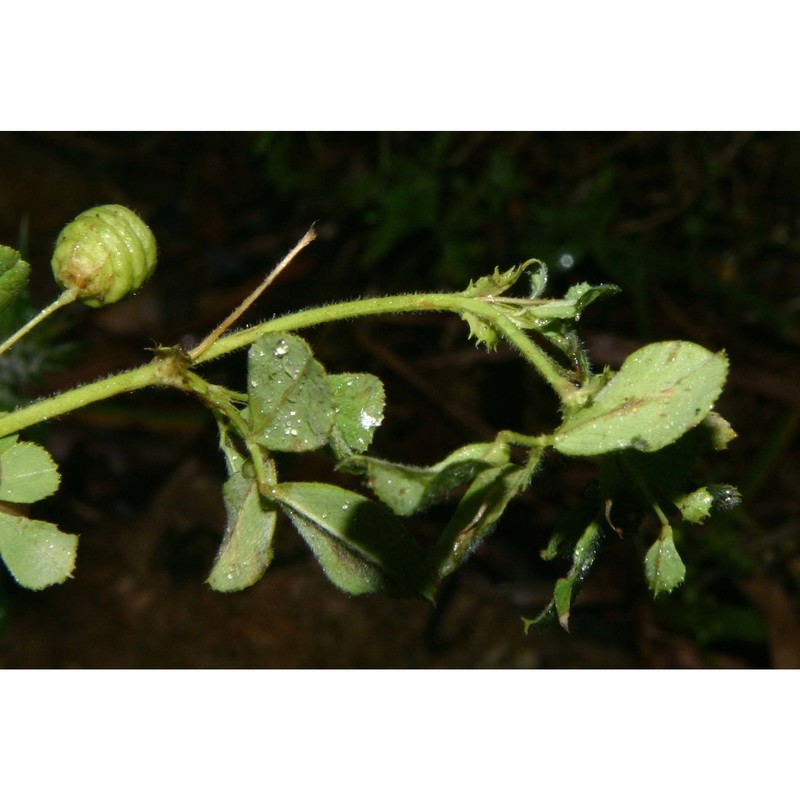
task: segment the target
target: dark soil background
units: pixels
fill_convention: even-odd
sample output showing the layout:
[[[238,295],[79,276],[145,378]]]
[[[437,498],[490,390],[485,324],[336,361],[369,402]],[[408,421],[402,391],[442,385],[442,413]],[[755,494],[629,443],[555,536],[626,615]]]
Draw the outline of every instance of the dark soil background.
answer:
[[[582,321],[593,361],[618,365],[634,348],[658,339],[689,339],[729,353],[733,373],[718,408],[740,434],[728,450],[702,466],[702,482],[734,483],[743,490],[744,506],[686,534],[680,545],[689,572],[684,587],[654,602],[643,582],[641,559],[648,535],[623,540],[603,554],[573,609],[570,635],[558,629],[524,635],[520,617],[536,615],[567,565],[545,563],[538,557],[553,525],[593,475],[592,464],[553,459],[432,607],[421,601],[346,597],[333,589],[292,530],[280,531],[275,561],[260,584],[237,595],[217,595],[203,585],[225,526],[220,490],[224,474],[213,422],[200,406],[174,393],[151,391],[88,408],[35,431],[62,466],[61,492],[35,507],[36,514],[82,536],[74,580],[42,592],[26,592],[0,573],[0,667],[267,668],[599,668],[683,667],[786,668],[800,666],[800,512],[798,437],[800,381],[800,137],[795,134],[710,133],[494,134],[17,133],[0,135],[0,242],[22,249],[33,267],[32,301],[39,308],[55,296],[49,265],[53,242],[63,224],[91,205],[114,202],[131,206],[147,220],[159,241],[161,265],[140,294],[108,309],[70,308],[34,345],[60,368],[36,371],[6,357],[0,369],[17,402],[139,364],[154,344],[195,343],[249,292],[315,220],[320,237],[249,312],[246,323],[313,304],[377,293],[463,288],[470,279],[536,256],[550,264],[554,295],[579,281],[618,283],[625,292],[590,308]],[[509,351],[477,351],[458,319],[434,315],[362,321],[307,332],[319,359],[333,370],[376,372],[386,383],[389,413],[373,444],[376,455],[424,464],[506,427],[537,432],[552,425],[556,413],[550,392]],[[283,475],[296,479],[329,478],[332,462],[320,454],[285,462]],[[241,386],[244,354],[236,354],[204,370],[214,380]],[[425,533],[442,521],[435,514],[419,523]],[[78,343],[71,352],[55,346],[60,340]]]

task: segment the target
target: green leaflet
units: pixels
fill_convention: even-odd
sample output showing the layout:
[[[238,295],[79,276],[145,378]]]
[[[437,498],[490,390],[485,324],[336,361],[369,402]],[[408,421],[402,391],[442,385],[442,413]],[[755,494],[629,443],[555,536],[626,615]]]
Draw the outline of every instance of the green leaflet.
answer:
[[[457,487],[470,481],[481,471],[490,467],[508,463],[510,456],[509,445],[493,443],[477,443],[460,448],[438,463],[430,467],[407,466],[365,456],[354,456],[342,462],[338,468],[357,474],[365,475],[369,486],[381,501],[391,508],[394,513],[405,516],[420,512],[431,505],[444,499]]]
[[[56,526],[49,523],[0,512],[0,556],[17,582],[25,588],[39,590],[51,585],[61,583],[71,576],[75,564],[78,536],[61,532]]]
[[[0,451],[0,500],[15,503],[32,503],[51,495],[57,490],[60,479],[57,467],[47,451],[38,445],[27,442],[16,442]]]
[[[382,383],[376,376],[369,374],[342,373],[327,376],[336,410],[331,440],[334,450],[339,458],[363,452],[370,446],[375,430],[382,422],[384,417],[385,395]]]
[[[535,262],[541,264],[536,271],[529,273],[531,286],[529,294],[530,299],[534,299],[539,298],[543,294],[547,284],[548,278],[548,271],[546,265],[541,262]]]
[[[335,409],[333,394],[323,367],[315,360],[308,344],[299,337],[287,334],[270,334],[260,338],[251,346],[248,356],[248,389],[250,420],[255,441],[269,450],[297,452],[319,449],[328,442],[334,425]]]
[[[30,272],[30,267],[21,257],[19,252],[7,246],[0,245],[0,311],[6,308],[19,293],[24,289],[27,284]]]
[[[554,434],[554,447],[566,455],[590,456],[626,448],[654,451],[671,443],[702,421],[709,412],[721,391],[727,375],[728,361],[723,351],[715,354],[696,344],[679,340],[652,344],[640,349],[627,358],[617,374],[582,408],[569,417]]]
[[[432,570],[437,581],[454,572],[469,556],[483,539],[491,532],[510,501],[526,487],[532,470],[528,465],[524,467],[512,464],[506,464],[501,466],[491,467],[480,472],[466,491],[457,508],[455,513],[431,551]]]
[[[645,557],[645,573],[648,584],[656,597],[662,591],[670,592],[684,580],[686,569],[674,544],[673,531],[670,525],[664,524],[660,536],[649,549]]]
[[[538,627],[548,623],[554,615],[565,630],[569,630],[569,620],[572,602],[582,585],[595,560],[604,536],[604,526],[598,518],[593,518],[585,526],[573,549],[571,566],[567,575],[556,582],[553,599],[535,619],[523,619],[526,632],[532,627]]]
[[[283,483],[274,488],[274,496],[315,555],[327,577],[341,590],[352,595],[380,592],[403,595],[425,594],[423,551],[398,519],[383,507],[358,494],[332,485],[317,483]]]
[[[708,434],[710,447],[714,450],[721,450],[726,449],[728,445],[737,435],[728,421],[717,413],[712,411],[703,419],[703,424],[706,429]]]
[[[509,310],[508,315],[520,328],[541,328],[544,324],[554,320],[570,320],[574,322],[578,321],[584,309],[591,303],[605,296],[612,296],[620,291],[619,287],[611,284],[604,284],[593,286],[587,283],[582,283],[573,286],[568,290],[563,299],[551,299],[520,306],[517,310]]]
[[[246,476],[241,472],[235,472],[226,482],[223,488],[223,495],[227,516],[226,532],[207,582],[215,591],[226,592],[239,591],[256,583],[263,575],[272,559],[273,553],[273,538],[277,517],[277,511],[265,508],[255,478]]]
[[[0,511],[0,554],[7,567],[19,584],[30,589],[39,589],[62,582],[71,576],[75,561],[78,536],[61,532],[55,525]],[[32,503],[54,494],[59,484],[58,468],[46,450],[38,445],[26,442],[18,442],[16,435],[0,439],[0,500],[11,503]]]
[[[545,561],[551,561],[557,558],[569,558],[579,540],[592,520],[599,516],[603,503],[598,485],[594,483],[585,489],[582,495],[566,514],[556,524],[547,545],[540,553],[540,557]]]
[[[246,460],[234,445],[228,426],[222,419],[217,418],[220,448],[224,456],[226,465],[226,470],[229,477],[242,470]]]

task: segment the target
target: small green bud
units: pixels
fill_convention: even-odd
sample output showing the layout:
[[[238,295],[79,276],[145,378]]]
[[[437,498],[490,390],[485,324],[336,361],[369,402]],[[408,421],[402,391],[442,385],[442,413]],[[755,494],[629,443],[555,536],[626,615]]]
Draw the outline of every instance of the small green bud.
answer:
[[[78,289],[78,298],[89,306],[98,307],[114,303],[140,288],[153,272],[156,264],[156,243],[152,232],[139,216],[124,206],[112,204],[94,207],[80,214],[62,230],[57,240],[51,264],[56,281],[63,289]]]

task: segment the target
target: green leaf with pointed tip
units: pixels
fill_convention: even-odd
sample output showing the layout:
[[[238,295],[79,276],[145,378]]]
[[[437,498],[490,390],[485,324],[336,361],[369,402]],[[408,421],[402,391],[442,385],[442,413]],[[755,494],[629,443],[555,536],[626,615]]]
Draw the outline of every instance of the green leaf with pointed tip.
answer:
[[[75,563],[78,540],[76,535],[64,533],[55,526],[49,523],[0,512],[0,556],[17,582],[25,588],[39,590],[51,585],[61,583],[71,576]]]
[[[38,445],[28,442],[19,442],[0,453],[0,500],[15,503],[32,503],[52,495],[57,490],[60,479],[57,467],[47,451]]]
[[[250,421],[255,441],[269,450],[295,452],[319,449],[328,442],[333,428],[335,413],[333,395],[323,366],[314,359],[309,345],[299,337],[287,334],[270,334],[260,338],[251,346],[248,356],[248,389]]]
[[[424,553],[399,520],[382,506],[358,494],[332,485],[317,483],[283,483],[276,486],[274,496],[315,555],[327,577],[341,590],[352,595],[380,592],[403,595],[425,594]]]
[[[469,287],[461,294],[466,297],[498,297],[510,289],[530,266],[536,264],[543,268],[542,262],[537,259],[530,259],[522,264],[503,272],[497,266],[492,275],[483,277],[469,283]]]
[[[565,294],[565,300],[574,303],[574,318],[577,322],[585,308],[596,300],[616,295],[621,291],[620,287],[613,284],[607,284],[591,285],[587,283],[582,283],[571,286]]]
[[[226,470],[229,477],[242,470],[246,461],[245,458],[234,445],[227,422],[218,417],[217,421],[219,433],[219,440],[220,448],[225,458]]]
[[[526,487],[531,473],[527,468],[512,464],[506,464],[501,466],[491,467],[480,472],[465,492],[452,518],[431,550],[431,563],[436,579],[440,580],[455,571],[469,556],[486,536],[491,533],[510,501]]]
[[[405,516],[420,512],[431,505],[444,500],[455,488],[470,481],[481,471],[490,467],[509,463],[510,449],[506,444],[488,443],[476,443],[459,448],[442,461],[430,467],[408,466],[366,456],[355,456],[340,463],[338,468],[356,474],[366,475],[367,484],[381,501],[391,508],[394,513]]]
[[[212,589],[222,592],[230,592],[242,590],[256,583],[263,575],[272,559],[273,553],[273,538],[277,517],[276,510],[265,508],[254,478],[245,476],[242,472],[237,472],[228,479],[223,488],[223,497],[227,514],[227,526],[225,536],[216,557],[215,562],[207,580]]]
[[[577,322],[585,308],[592,302],[605,296],[612,296],[620,291],[619,287],[609,284],[593,286],[587,283],[571,286],[563,299],[550,299],[512,306],[508,303],[504,306],[508,317],[519,327],[525,329],[538,329],[549,332],[548,327],[556,326],[553,333],[557,335],[565,335],[561,327],[568,322]]]
[[[523,619],[526,633],[530,627],[540,627],[548,624],[556,618],[564,629],[568,631],[571,606],[596,558],[604,537],[604,525],[599,519],[594,518],[587,525],[574,547],[571,566],[567,575],[556,582],[553,599],[535,619]]]
[[[716,412],[712,411],[705,418],[703,423],[707,428],[711,446],[715,450],[721,450],[726,449],[728,444],[738,436],[728,421]]]
[[[29,278],[30,270],[28,263],[23,260],[19,252],[9,247],[0,245],[0,311],[6,308],[12,301],[26,286]]]
[[[362,453],[368,449],[372,441],[375,429],[380,426],[384,418],[385,394],[382,382],[375,375],[367,374],[344,373],[327,376],[331,387],[336,411],[331,439],[331,443],[338,458],[344,458],[355,453]]]
[[[640,349],[627,358],[617,374],[583,407],[566,420],[554,434],[554,447],[567,455],[589,456],[627,448],[649,451],[655,451],[673,442],[704,419],[720,394],[727,375],[728,362],[724,352],[712,353],[694,342],[669,341],[652,344]]]
[[[545,264],[541,263],[539,269],[529,274],[531,286],[529,296],[532,300],[541,297],[545,291],[548,279],[548,271]]]
[[[666,523],[662,528],[660,536],[649,549],[645,557],[645,574],[649,586],[656,596],[663,591],[669,592],[680,584],[684,580],[686,569],[674,544],[673,529]]]
[[[597,483],[592,483],[584,491],[580,498],[572,505],[570,509],[556,524],[547,545],[539,554],[544,561],[552,561],[558,557],[565,558],[570,558],[578,542],[590,523],[599,516],[603,508],[603,501]]]

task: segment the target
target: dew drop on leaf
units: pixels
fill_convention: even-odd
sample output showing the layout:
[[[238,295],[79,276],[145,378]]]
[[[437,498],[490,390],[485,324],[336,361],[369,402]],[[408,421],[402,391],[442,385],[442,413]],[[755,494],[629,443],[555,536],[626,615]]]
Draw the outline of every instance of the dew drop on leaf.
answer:
[[[359,420],[362,427],[367,430],[377,427],[381,424],[381,420],[369,414],[366,410],[362,410],[360,414]]]

